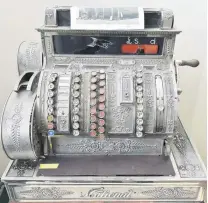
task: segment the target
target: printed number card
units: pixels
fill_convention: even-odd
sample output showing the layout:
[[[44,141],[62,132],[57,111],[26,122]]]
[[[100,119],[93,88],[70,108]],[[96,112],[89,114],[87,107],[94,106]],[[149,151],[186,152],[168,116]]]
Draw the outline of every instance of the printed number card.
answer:
[[[98,30],[116,30],[137,29],[144,29],[144,12],[143,8],[139,7],[123,7],[101,8],[94,8],[82,7],[80,8],[76,7],[72,7],[71,10],[71,29],[77,29]]]

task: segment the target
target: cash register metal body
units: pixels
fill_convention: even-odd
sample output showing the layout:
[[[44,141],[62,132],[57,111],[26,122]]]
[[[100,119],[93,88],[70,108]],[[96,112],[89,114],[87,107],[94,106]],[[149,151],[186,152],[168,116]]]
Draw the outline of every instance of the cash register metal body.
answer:
[[[164,9],[144,9],[139,13],[139,8],[91,8],[55,7],[46,9],[44,26],[37,29],[41,34],[42,45],[34,42],[23,42],[20,46],[18,52],[18,63],[19,79],[7,101],[2,115],[1,128],[2,143],[5,152],[11,160],[2,177],[11,201],[18,202],[73,202],[77,201],[112,202],[202,202],[204,198],[206,179],[205,169],[201,160],[185,131],[177,113],[178,100],[181,91],[178,85],[178,67],[187,65],[194,67],[200,65],[197,60],[186,61],[173,59],[175,40],[180,31],[174,28],[174,16],[172,11]],[[144,24],[143,28],[137,27],[137,23],[142,22],[141,17]]]

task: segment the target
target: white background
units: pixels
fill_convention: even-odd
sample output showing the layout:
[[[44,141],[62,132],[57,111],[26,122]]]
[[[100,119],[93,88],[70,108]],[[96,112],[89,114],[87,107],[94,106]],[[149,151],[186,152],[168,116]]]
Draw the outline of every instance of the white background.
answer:
[[[206,67],[206,47],[207,41],[206,0],[135,0],[119,0],[103,1],[95,0],[91,1],[73,0],[70,1],[62,0],[57,1],[53,0],[20,0],[16,1],[8,0],[1,0],[0,3],[0,114],[1,114],[3,106],[18,77],[17,70],[16,54],[19,44],[23,41],[33,40],[34,41],[40,41],[40,34],[34,30],[43,24],[44,20],[44,9],[48,6],[60,5],[64,6],[68,5],[79,6],[137,6],[153,8],[164,8],[173,9],[175,16],[175,26],[183,32],[177,36],[175,51],[175,59],[190,59],[195,58],[200,61],[200,66],[195,69],[188,67],[184,67],[180,68],[180,87],[182,88],[183,92],[180,98],[180,104],[179,113],[188,133],[196,145],[203,160],[206,161]],[[0,154],[0,175],[5,168],[8,160],[1,149]]]

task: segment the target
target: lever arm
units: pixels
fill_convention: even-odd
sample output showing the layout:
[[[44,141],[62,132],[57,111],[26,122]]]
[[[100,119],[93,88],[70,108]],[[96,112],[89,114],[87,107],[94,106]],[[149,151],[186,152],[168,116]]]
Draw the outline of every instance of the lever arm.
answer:
[[[199,65],[199,61],[195,59],[191,59],[193,60],[182,60],[176,61],[177,65],[181,66],[185,66],[196,67]]]

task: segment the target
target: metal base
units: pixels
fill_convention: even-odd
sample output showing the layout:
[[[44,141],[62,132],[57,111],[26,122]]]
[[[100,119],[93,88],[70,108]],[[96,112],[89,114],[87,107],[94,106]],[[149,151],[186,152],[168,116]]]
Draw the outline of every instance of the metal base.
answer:
[[[155,156],[134,156],[116,155],[114,156],[81,156],[59,157],[50,157],[49,159],[39,162],[42,164],[51,164],[55,163],[59,164],[57,169],[38,169],[37,176],[81,176],[171,176],[175,175],[173,167],[169,157]]]
[[[170,157],[150,156],[137,156],[133,155],[123,156],[81,156],[66,158],[51,157],[46,160],[37,162],[29,161],[11,161],[2,178],[2,180],[5,184],[11,201],[20,202],[63,202],[86,201],[105,201],[109,202],[113,201],[122,202],[126,201],[166,202],[203,202],[206,189],[206,176],[205,169],[197,153],[191,143],[180,122],[176,133],[174,141],[171,147],[172,152]],[[58,162],[58,169],[40,169],[40,164],[52,163],[54,164]]]

